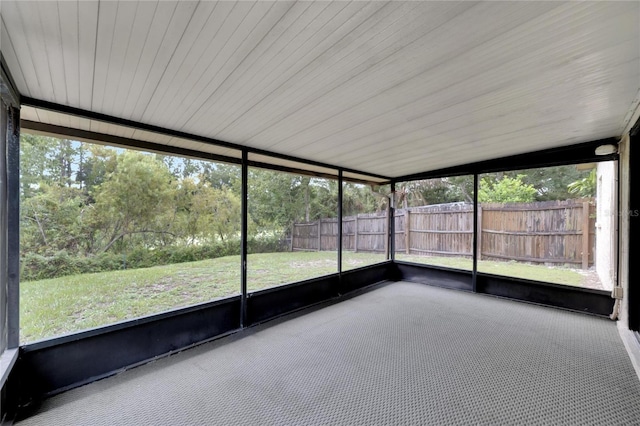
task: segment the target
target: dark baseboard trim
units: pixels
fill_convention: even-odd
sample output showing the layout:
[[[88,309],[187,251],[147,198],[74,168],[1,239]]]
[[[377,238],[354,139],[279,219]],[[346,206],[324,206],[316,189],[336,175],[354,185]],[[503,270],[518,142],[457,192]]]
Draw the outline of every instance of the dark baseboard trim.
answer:
[[[476,280],[476,292],[479,293],[548,306],[600,316],[607,317],[612,313],[614,301],[608,291],[583,288],[489,274],[478,272]],[[396,262],[400,280],[415,282],[452,289],[467,291],[473,291],[472,280],[472,272],[435,266],[400,262]]]

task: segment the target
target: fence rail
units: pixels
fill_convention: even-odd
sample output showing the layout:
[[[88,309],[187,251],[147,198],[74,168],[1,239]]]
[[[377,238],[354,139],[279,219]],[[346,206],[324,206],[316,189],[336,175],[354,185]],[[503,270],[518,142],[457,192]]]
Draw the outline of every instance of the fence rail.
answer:
[[[535,263],[576,264],[586,269],[593,264],[595,240],[595,199],[581,199],[575,200],[510,204],[480,204],[477,212],[479,230],[477,242],[479,259],[510,259]],[[473,205],[457,203],[444,205],[427,206],[395,210],[395,247],[397,253],[471,257],[473,250]],[[384,253],[388,251],[387,229],[388,225],[387,212],[344,217],[342,225],[343,237],[343,250],[359,252],[373,252]],[[291,242],[291,251],[308,251],[337,250],[338,223],[336,217],[312,222],[294,224]]]

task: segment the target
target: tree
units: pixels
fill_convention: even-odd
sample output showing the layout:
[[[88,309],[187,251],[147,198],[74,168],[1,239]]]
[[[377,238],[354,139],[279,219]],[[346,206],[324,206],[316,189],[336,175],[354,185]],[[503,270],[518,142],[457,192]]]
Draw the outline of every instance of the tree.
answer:
[[[597,175],[597,169],[593,168],[587,176],[570,183],[567,186],[568,192],[571,194],[576,194],[582,197],[593,197],[596,195]]]
[[[514,178],[520,175],[523,183],[534,187],[537,191],[535,201],[542,201],[565,200],[575,197],[575,194],[569,191],[568,185],[575,181],[588,177],[590,170],[580,170],[574,165],[565,165],[563,166],[558,166],[530,169],[522,170],[518,171],[504,172],[503,175]]]
[[[486,176],[481,179],[478,195],[478,201],[482,203],[522,203],[535,201],[537,191],[532,185],[526,184],[522,181],[524,175],[518,175],[514,178],[505,175],[500,179],[496,181],[491,179],[491,177]]]
[[[155,237],[160,237],[161,243],[166,243],[165,236],[175,236],[168,228],[166,221],[159,220],[168,212],[167,207],[172,205],[174,187],[173,176],[162,162],[151,156],[131,151],[127,151],[117,156],[117,164],[114,171],[108,174],[104,182],[97,187],[95,195],[94,226],[104,233],[101,248],[101,252],[109,249],[127,235],[142,234],[151,234]]]
[[[80,189],[67,187],[57,184],[50,185],[42,182],[37,193],[23,202],[21,208],[21,244],[23,252],[43,254],[50,254],[64,249],[72,253],[81,252],[88,248],[86,223],[83,219],[85,210],[87,206],[87,199]]]
[[[241,198],[228,188],[219,189],[205,185],[200,187],[194,196],[191,211],[196,218],[196,228],[203,239],[211,241],[217,239],[224,241],[235,236],[239,237],[241,229]]]

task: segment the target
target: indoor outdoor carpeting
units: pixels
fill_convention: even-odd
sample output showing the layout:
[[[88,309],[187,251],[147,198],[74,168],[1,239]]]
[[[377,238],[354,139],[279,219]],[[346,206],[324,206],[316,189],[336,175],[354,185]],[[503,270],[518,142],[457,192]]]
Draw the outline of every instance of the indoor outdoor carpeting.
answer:
[[[18,423],[22,426],[33,425],[345,425],[477,424],[614,425],[640,424],[640,384],[613,322],[605,319],[491,297],[403,282],[382,285],[351,299],[281,319],[47,399],[36,413]]]

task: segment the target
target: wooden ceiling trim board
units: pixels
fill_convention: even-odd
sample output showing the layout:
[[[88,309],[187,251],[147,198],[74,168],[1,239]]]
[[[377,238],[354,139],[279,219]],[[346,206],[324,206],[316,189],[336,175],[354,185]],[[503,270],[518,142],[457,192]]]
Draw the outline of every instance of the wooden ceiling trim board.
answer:
[[[73,105],[78,105],[80,101],[80,97],[79,82],[80,78],[79,61],[79,27],[78,6],[78,2],[60,2],[55,3],[58,17],[57,21],[59,28],[61,43],[62,58],[63,60],[67,103]]]
[[[185,109],[184,113],[176,115],[182,129],[198,129],[200,121],[208,115],[208,104],[220,88],[235,71],[251,54],[278,21],[279,22],[293,4],[285,2],[277,3],[255,3],[253,8],[246,14],[242,22],[246,21],[252,24],[239,25],[221,51],[221,59],[225,60],[217,69],[215,73],[191,107]]]
[[[424,139],[414,139],[400,146],[394,145],[398,148],[406,147],[410,149],[416,149],[425,143],[430,145],[448,141],[456,141],[456,144],[462,144],[468,140],[474,140],[500,137],[522,129],[521,123],[516,120],[511,121],[506,124],[501,124],[502,119],[499,117],[492,121],[484,121],[476,126],[471,126],[453,131],[444,132],[439,135],[430,135]],[[570,115],[568,114],[564,116],[557,116],[551,119],[542,120],[536,125],[543,126],[550,124],[560,124],[570,119]],[[376,158],[374,149],[361,153],[360,161],[365,161]],[[522,110],[521,116],[526,117],[528,111]],[[341,156],[345,161],[349,161],[349,156]],[[514,148],[519,144],[513,142]],[[399,148],[398,151],[403,151]],[[387,158],[388,162],[391,159]]]
[[[202,115],[207,116],[215,116],[216,120],[210,124],[215,126],[218,121],[224,119],[224,114],[231,109],[234,100],[252,92],[256,88],[255,78],[266,78],[268,66],[280,56],[282,52],[289,48],[294,40],[300,42],[300,32],[306,28],[318,16],[305,12],[318,9],[322,10],[327,8],[329,3],[295,2],[281,17],[258,44],[256,44],[255,48],[237,67],[220,86],[207,103],[209,107]],[[289,32],[296,32],[296,34],[289,36]],[[209,130],[208,134],[215,134]]]
[[[182,112],[188,107],[193,105],[201,92],[208,83],[208,71],[216,69],[215,62],[226,43],[229,35],[227,33],[235,30],[248,10],[252,5],[247,2],[221,2],[216,5],[216,13],[213,14],[214,22],[208,26],[210,37],[199,42],[199,56],[195,65],[189,70],[187,78],[183,78],[181,83],[176,92],[178,97],[171,102],[165,102],[165,108],[169,108],[168,116],[164,117],[167,126],[177,126],[181,125]]]
[[[60,26],[57,4],[53,2],[43,2],[37,4],[37,8],[34,12],[39,18],[40,27],[42,28],[42,37],[52,85],[54,95],[54,99],[60,99],[63,103],[68,104],[68,99],[66,81],[64,55],[62,47],[62,36]]]
[[[232,123],[224,127],[219,134],[222,136],[239,131],[243,139],[249,140],[256,134],[260,133],[267,124],[279,115],[289,113],[280,109],[295,110],[301,102],[307,102],[330,89],[331,73],[326,70],[328,66],[339,65],[340,60],[344,58],[343,51],[353,45],[352,41],[356,40],[364,34],[364,38],[372,36],[366,34],[366,30],[373,27],[400,7],[402,3],[388,3],[381,7],[371,10],[362,10],[358,12],[359,18],[352,27],[347,27],[343,24],[339,29],[344,31],[336,31],[331,35],[339,38],[311,60],[306,60],[302,63],[303,67],[292,76],[283,81],[278,79],[276,89],[271,89],[267,95],[258,100],[236,119],[245,118],[247,125],[240,127]],[[351,77],[348,75],[338,77],[341,81]],[[353,59],[348,59],[347,64],[351,63]],[[261,141],[261,145],[265,144]]]
[[[379,41],[369,55],[363,57],[363,62],[357,63],[355,68],[349,71],[343,76],[343,70],[339,68],[335,69],[319,69],[320,75],[339,75],[338,79],[325,81],[317,76],[311,75],[311,80],[304,82],[304,91],[300,88],[292,88],[296,91],[285,96],[287,100],[291,99],[291,103],[296,106],[291,111],[299,109],[304,105],[296,102],[310,103],[315,101],[326,94],[328,90],[338,91],[336,89],[349,82],[361,77],[365,74],[370,73],[373,67],[390,57],[403,50],[406,44],[410,44],[423,37],[436,27],[458,15],[463,10],[472,6],[468,4],[458,4],[456,9],[450,4],[446,4],[447,8],[443,13],[430,13],[427,17],[419,20],[420,26],[405,34],[400,40],[404,41],[408,36],[408,41],[403,43],[394,42],[390,47]],[[313,95],[307,95],[305,100],[294,93],[296,92],[305,94],[314,89]],[[412,29],[411,25],[407,25],[403,29]],[[263,134],[260,138],[261,142],[267,136]],[[276,143],[282,142],[280,137]],[[276,145],[268,144],[271,148]],[[357,54],[352,56],[360,58]],[[365,91],[370,92],[369,87]],[[351,96],[345,93],[345,97]],[[332,56],[337,56],[339,52]],[[350,65],[350,61],[345,65]],[[337,103],[338,108],[341,103]],[[439,20],[434,21],[437,17]]]
[[[345,144],[348,139],[350,148],[340,152],[340,156],[344,159],[350,159],[349,153],[363,159],[361,149],[371,150],[375,151],[391,141],[396,149],[417,139],[444,134],[449,130],[459,130],[468,126],[476,126],[475,122],[464,121],[471,111],[483,120],[497,120],[496,124],[500,123],[499,117],[506,121],[515,121],[512,117],[515,113],[521,114],[522,112],[531,108],[531,99],[528,95],[539,92],[546,81],[550,89],[557,87],[554,80],[545,75],[540,75],[539,79],[541,85],[535,84],[526,92],[521,89],[515,90],[511,93],[505,89],[509,98],[504,98],[496,95],[497,102],[491,103],[492,94],[484,95],[482,99],[466,101],[481,106],[475,107],[463,108],[460,115],[447,117],[448,110],[455,111],[454,106],[439,111],[437,115],[443,115],[444,120],[430,120],[421,122],[421,127],[408,133],[404,123],[394,127],[380,128],[374,127],[370,129],[371,133],[361,138],[354,134],[348,134],[342,138],[334,138],[330,142],[325,140],[317,140],[312,148],[304,150],[305,154],[312,156],[320,152],[327,143]],[[584,82],[585,90],[588,86],[592,91],[596,91],[599,86],[611,81],[619,81],[627,76],[622,73],[615,73],[610,75],[585,78]],[[566,106],[559,102],[556,94],[556,102],[561,104],[555,107],[551,105],[545,108],[546,114],[557,115],[553,110]],[[575,103],[570,91],[566,96],[567,103]],[[506,117],[502,103],[509,105],[510,109]],[[450,128],[439,131],[437,129],[448,122]],[[380,117],[369,121],[379,120],[387,127],[387,124]],[[402,136],[401,141],[394,138]],[[520,119],[524,120],[525,116],[521,115]],[[622,83],[623,88],[627,85]]]
[[[104,99],[108,73],[110,69],[110,63],[109,61],[113,47],[113,41],[116,25],[117,12],[120,2],[100,2],[99,7],[97,33],[95,55],[95,64],[93,78],[91,110],[101,111]]]
[[[329,89],[331,84],[338,84],[327,77],[333,73],[332,67],[342,67],[335,70],[340,80],[346,80],[370,66],[373,57],[380,55],[381,46],[384,42],[396,44],[387,30],[393,27],[393,23],[410,15],[418,3],[393,3],[395,9],[388,7],[380,9],[369,19],[350,33],[348,39],[344,38],[325,53],[322,59],[322,66],[311,68],[304,74],[300,74],[300,80],[281,96],[286,98],[288,103],[294,103],[300,100],[300,94],[307,98],[313,98]],[[275,82],[279,84],[290,83],[290,75],[285,72],[281,74]],[[224,123],[224,118],[215,123],[216,127],[207,130],[217,135],[217,130],[223,126],[218,123]],[[421,26],[424,27],[424,20],[416,18],[413,13],[414,21],[408,19],[407,26],[411,26],[412,22],[421,21]],[[275,110],[286,106],[281,102],[273,105],[271,109]]]
[[[123,64],[120,70],[117,82],[114,86],[109,87],[109,98],[106,102],[104,110],[115,114],[119,111],[120,103],[126,99],[131,89],[132,78],[136,73],[142,56],[147,45],[147,36],[151,30],[157,6],[157,2],[151,2],[145,1],[136,3],[136,9],[130,35],[130,39],[126,51]],[[132,67],[128,64],[136,64]]]
[[[150,73],[163,42],[167,27],[169,26],[176,6],[175,2],[168,2],[158,1],[155,5],[152,22],[144,42],[144,47],[136,65],[136,69],[129,88],[125,102],[121,105],[122,109],[119,116],[128,119],[133,119],[133,115],[136,104],[142,95],[143,89]]]
[[[179,80],[180,72],[185,72],[193,66],[194,54],[199,43],[201,44],[204,39],[203,32],[206,31],[207,25],[211,25],[213,15],[219,2],[199,2],[191,22],[180,42],[172,59],[169,63],[167,69],[158,85],[158,87],[142,115],[143,119],[156,116],[158,108],[165,105],[167,93],[171,92],[175,94],[176,87]]]
[[[398,172],[403,168],[415,171],[417,163],[422,171],[427,171],[436,168],[443,168],[455,165],[487,160],[494,158],[502,151],[500,146],[496,147],[496,140],[507,143],[514,140],[523,135],[533,135],[536,140],[536,146],[530,145],[511,152],[509,155],[515,155],[538,151],[542,149],[576,144],[584,141],[579,140],[567,140],[560,144],[554,136],[563,126],[556,123],[548,123],[542,126],[538,126],[533,129],[523,129],[504,135],[495,140],[478,139],[457,143],[456,146],[450,146],[438,152],[425,147],[430,159],[437,159],[437,163],[427,160],[420,161],[413,158],[402,158],[395,160],[389,160],[383,163],[378,163],[384,168]],[[595,138],[607,137],[602,135],[594,135]],[[395,177],[401,173],[394,173]],[[443,163],[443,167],[438,166]],[[440,159],[448,159],[443,161]]]
[[[203,80],[207,70],[212,69],[212,65],[223,42],[222,37],[218,37],[219,32],[227,25],[227,17],[236,9],[237,2],[216,2],[215,12],[211,16],[211,20],[207,22],[207,32],[191,49],[192,54],[188,58],[179,72],[178,84],[168,88],[158,107],[160,108],[157,113],[165,123],[169,123],[171,117],[175,115],[177,110],[181,110],[193,102],[198,92],[207,83]],[[191,82],[191,86],[187,87],[188,82]]]
[[[402,84],[405,88],[406,95],[401,97],[396,97],[399,99],[403,99],[404,97],[412,92],[416,92],[416,88],[422,86],[415,81],[409,81]],[[368,109],[372,108],[370,105],[374,104],[373,108],[378,107],[379,103],[375,103],[373,99],[369,98],[366,102],[361,104],[365,111],[361,114],[367,117]],[[389,98],[386,94],[381,94],[379,102],[389,106],[389,108],[393,109],[395,104],[394,100]],[[351,122],[355,119],[351,116],[349,116],[349,110],[342,110],[341,115],[334,115],[334,117],[339,117],[342,121]],[[310,116],[323,117],[323,112],[315,110],[307,112]],[[309,132],[320,134],[322,134],[322,131],[317,131],[321,123],[310,129]],[[354,93],[345,93],[345,98],[354,98]],[[305,117],[293,117],[300,122],[305,122]],[[358,91],[366,93],[367,91],[362,86]],[[474,86],[483,88],[486,86],[480,85]],[[474,67],[467,67],[464,69],[474,69]],[[273,147],[278,147],[278,145],[270,145]],[[441,84],[436,87],[443,87],[443,85]],[[523,67],[523,69],[527,69],[530,67]],[[332,110],[328,106],[327,110]],[[278,134],[277,130],[274,134]],[[517,73],[512,74],[517,76]],[[335,126],[339,128],[341,126]],[[464,63],[469,63],[465,61]]]
[[[200,85],[196,91],[190,90],[195,96],[188,104],[184,104],[170,119],[168,123],[172,127],[177,127],[181,130],[186,130],[184,123],[187,117],[191,117],[202,105],[208,94],[207,90],[211,90],[212,82],[218,75],[223,67],[230,59],[238,43],[242,41],[235,37],[236,33],[245,34],[249,30],[242,25],[248,18],[250,23],[255,23],[256,15],[252,14],[255,10],[257,2],[240,2],[233,5],[235,6],[228,16],[214,41],[214,48],[216,53],[206,71],[198,82]]]
[[[305,170],[322,173],[328,175],[332,175],[337,177],[338,173],[338,168],[333,168],[323,167],[311,165],[283,159],[275,159],[271,157],[264,155],[249,153],[248,158],[249,161],[262,163],[267,164],[273,164],[291,168],[296,169]]]
[[[35,60],[36,56],[33,37],[11,37],[14,44],[15,52],[22,64],[22,69],[25,73],[25,77],[30,83],[31,92],[41,94],[48,93],[48,89],[42,86],[47,83],[41,80],[44,78],[49,79],[49,75],[43,76],[43,70]],[[18,3],[12,2],[3,2],[2,9],[3,16],[8,15],[13,19],[5,19],[4,21],[8,31],[13,34],[26,34],[23,13]],[[38,30],[34,25],[33,32]]]
[[[340,13],[346,9],[346,3],[337,5],[330,3],[323,3],[313,6],[319,6],[323,8],[316,7],[307,9],[319,15],[304,14],[305,20],[298,19],[292,30],[287,34],[288,40],[280,50],[269,58],[268,62],[256,69],[263,71],[252,75],[259,77],[246,83],[247,90],[245,90],[238,96],[231,92],[229,103],[230,107],[220,111],[221,117],[204,130],[212,134],[216,134],[229,123],[229,119],[237,115],[239,103],[243,105],[240,109],[246,108],[247,103],[256,103],[256,99],[263,97],[275,87],[282,84],[298,72],[307,63],[300,58],[310,57],[326,37],[326,33],[332,30],[331,24]],[[300,31],[294,35],[293,31]]]
[[[392,43],[391,48],[399,42],[390,38],[386,33],[386,27],[385,30],[380,30],[376,31],[376,36],[386,36],[381,40],[374,40],[370,39],[363,42],[369,44],[369,43],[374,44],[378,51],[370,53],[376,56],[382,56],[384,51],[378,49],[383,45],[382,41],[388,41]],[[368,61],[369,55],[363,55],[370,52],[366,51],[366,52],[357,45],[354,52],[347,51],[351,58],[356,57],[358,52],[364,56],[363,61],[357,65],[357,66],[353,71],[349,71],[350,74],[357,74],[361,72],[359,68],[363,67],[368,68],[369,66]],[[420,27],[425,28],[424,19],[421,14],[413,13],[414,20],[413,22],[417,23]],[[404,28],[411,28],[412,21],[410,20],[404,23]],[[300,139],[296,136],[291,136],[287,139],[295,140],[299,145]],[[418,31],[419,27],[414,30],[410,30],[409,32],[415,35]],[[280,140],[279,143],[285,142],[281,148],[282,150],[287,141]],[[416,5],[420,3],[412,3]],[[400,29],[396,28],[397,32]],[[399,18],[405,18],[403,16]]]
[[[21,116],[21,120],[25,120],[29,121],[38,122],[40,121],[35,108],[23,106],[21,109],[20,116]]]
[[[48,54],[46,42],[48,35],[44,34],[45,30],[40,19],[40,15],[37,3],[31,2],[23,2],[18,5],[20,12],[23,27],[32,33],[28,38],[30,40],[29,45],[38,77],[40,88],[48,99],[56,99],[53,78],[55,70],[48,68],[51,64],[48,59]],[[29,27],[25,26],[28,22],[31,26]]]
[[[285,81],[293,75],[303,65],[300,56],[311,55],[317,43],[313,44],[317,36],[321,39],[326,38],[321,36],[323,30],[339,12],[347,6],[346,2],[338,4],[341,8],[332,7],[333,3],[327,2],[308,2],[309,6],[302,18],[296,19],[295,24],[288,29],[290,33],[298,30],[299,26],[304,26],[299,32],[289,35],[289,39],[276,54],[269,58],[267,63],[257,67],[250,81],[242,85],[242,90],[229,95],[230,99],[222,101],[225,107],[218,116],[210,131],[214,135],[231,120],[237,116],[238,110],[246,109],[249,103],[254,103],[273,87],[274,79]]]
[[[0,15],[0,51],[5,59],[7,63],[17,64],[17,69],[13,70],[11,76],[14,80],[15,86],[15,90],[22,93],[25,93],[30,96],[31,92],[26,82],[23,67],[16,54],[14,46],[11,37],[7,31],[6,25],[4,22],[4,17]]]
[[[391,112],[400,112],[404,115],[419,110],[423,116],[424,108],[430,105],[436,110],[442,108],[442,103],[448,100],[453,103],[458,100],[451,101],[452,90],[451,86],[446,87],[446,80],[465,63],[474,63],[463,58],[462,62],[452,67],[447,67],[440,75],[445,76],[438,79],[438,75],[429,74],[429,84],[415,82],[405,85],[405,89],[399,94],[394,94],[394,98],[380,97],[379,102],[384,102],[392,106],[391,111],[385,111],[372,118],[368,121],[378,120]],[[543,67],[547,68],[556,65],[556,63],[540,66],[540,58],[530,53],[531,58],[522,58],[521,62],[515,61],[519,66],[510,75],[517,75],[516,82],[526,81],[539,75]],[[494,90],[504,85],[504,76],[501,72],[496,72],[491,86],[488,82],[479,82],[468,79],[464,81],[465,85],[457,90],[460,97],[467,96],[476,88],[481,88],[489,94]],[[307,135],[301,134],[296,135],[295,145],[299,148],[317,142],[321,138],[309,139],[309,135],[319,135],[325,139],[327,132],[319,128],[320,124],[306,131]],[[346,113],[339,117],[342,123],[355,123],[353,127],[362,123],[362,118],[358,121],[358,117],[371,117],[366,112],[367,105],[364,105],[365,111]],[[424,105],[416,105],[416,94],[420,95],[423,89],[434,87],[443,87],[438,93],[446,99],[419,98]],[[289,149],[290,145],[283,139],[279,144],[285,149]],[[595,40],[588,40],[583,44],[590,46],[600,38],[595,36]],[[558,55],[558,63],[566,62],[565,55]],[[577,49],[567,49],[567,56],[572,52],[578,55]],[[400,103],[404,99],[408,100],[394,109],[393,106]],[[513,50],[521,51],[521,46],[514,46]],[[334,125],[335,128],[340,129],[345,126]],[[461,67],[465,69],[475,69],[475,67]],[[497,62],[490,58],[492,63]],[[411,116],[407,120],[412,121]],[[499,71],[498,67],[493,69]]]
[[[118,88],[123,73],[123,69],[128,66],[127,57],[132,44],[138,42],[133,36],[133,30],[135,27],[139,3],[129,2],[118,2],[117,13],[115,18],[113,38],[111,42],[112,47],[109,56],[107,72],[102,99],[99,110],[112,112],[116,110],[115,105],[123,98],[117,98]],[[112,46],[116,46],[115,50]],[[120,47],[124,45],[124,49]]]
[[[191,20],[195,14],[197,3],[189,2],[178,2],[170,21],[163,36],[161,45],[154,60],[146,79],[140,95],[133,110],[132,115],[136,121],[142,121],[142,115],[158,86],[167,69],[168,65],[174,56]]]
[[[262,119],[251,112],[266,101],[276,98],[292,86],[313,67],[320,66],[320,62],[326,57],[328,52],[367,20],[381,8],[385,7],[383,3],[373,2],[369,3],[363,2],[347,3],[334,18],[321,28],[315,37],[321,37],[321,41],[301,58],[303,67],[289,79],[272,90],[265,98],[256,100],[254,104],[245,108],[241,114],[237,116],[221,130],[220,134],[225,134],[236,127],[242,127],[243,134],[242,139],[246,140],[251,132],[258,132],[257,128],[261,128],[264,124]],[[243,125],[239,124],[241,118],[252,116],[252,120],[242,121]],[[267,105],[260,108],[267,108],[271,113],[275,110]]]
[[[585,90],[588,85],[594,93],[598,93],[598,79],[602,82],[599,84],[606,84],[607,79],[609,79],[613,76],[609,75],[610,76],[601,76],[589,81],[585,88]],[[353,134],[350,139],[351,152],[354,152],[362,146],[371,143],[371,138],[363,138],[359,139],[363,143],[358,143],[358,139],[355,138]],[[379,144],[382,145],[389,142],[389,138],[394,136],[396,136],[387,132],[381,132],[379,139],[373,135],[370,136],[378,140]],[[452,121],[452,126],[457,127],[466,126],[465,121],[460,119],[464,117],[464,112],[458,121],[458,119]],[[397,134],[406,134],[406,129],[402,129],[401,126],[398,126]],[[520,104],[525,105],[530,104],[530,100],[523,96],[523,100]],[[430,122],[425,124],[423,128],[432,130],[433,123]],[[572,93],[567,93],[567,102],[575,102],[570,97]],[[511,113],[517,107],[517,103],[511,103],[512,111],[508,112]],[[316,151],[312,149],[303,151],[308,154],[312,154]],[[622,80],[628,78],[630,78],[621,74],[620,79]],[[481,115],[483,119],[489,118],[486,113]],[[615,94],[609,92],[607,97],[611,97]],[[499,112],[500,108],[499,106],[493,109]],[[321,141],[315,145],[322,145],[322,141]],[[343,141],[338,140],[338,143],[342,143]],[[620,85],[624,88],[624,84]],[[534,86],[531,90],[535,90]],[[550,107],[546,107],[547,111]],[[478,113],[477,109],[474,113]],[[615,77],[613,79],[615,82]]]
[[[117,147],[161,154],[178,156],[200,160],[222,162],[233,164],[239,163],[239,159],[212,154],[194,151],[183,147],[169,147],[144,141],[129,139],[108,134],[101,134],[94,132],[57,126],[34,122],[24,121],[22,123],[26,132],[59,138],[65,138],[102,145]]]
[[[629,108],[627,113],[623,119],[620,126],[620,134],[624,135],[630,132],[635,123],[640,119],[640,90],[639,88]],[[636,61],[636,64],[640,69],[640,61]],[[638,73],[640,76],[640,70],[639,68]]]
[[[144,141],[154,142],[162,144],[167,144],[171,138],[171,136],[163,135],[163,134],[145,131],[146,130],[134,129],[133,139],[146,140]]]
[[[426,69],[414,66],[411,61],[423,61],[429,57],[429,64],[438,63],[480,44],[495,36],[495,26],[480,26],[481,32],[468,21],[492,21],[497,19],[494,8],[490,10],[485,3],[457,14],[447,21],[447,25],[437,25],[434,29],[413,42],[368,68],[366,72],[362,73],[323,93],[318,97],[304,104],[298,104],[290,114],[281,116],[249,140],[258,139],[273,149],[278,144],[270,144],[270,141],[279,139],[277,135],[282,133],[282,129],[289,126],[288,122],[299,123],[306,123],[310,117],[317,117],[319,122],[331,117],[338,116],[354,106],[366,103],[370,99],[380,93],[392,89],[407,79],[428,71],[434,65],[427,65]],[[521,7],[512,6],[501,10],[502,15],[511,16],[508,24],[501,27],[499,31],[504,32],[531,18],[529,14],[523,12]],[[453,26],[459,27],[460,34],[453,38],[449,33],[449,29]],[[341,103],[337,104],[329,97],[340,92]],[[408,56],[412,59],[399,64],[398,60],[401,53]],[[372,79],[378,83],[374,88],[367,82]],[[326,114],[318,113],[318,108],[323,109]],[[465,35],[464,31],[472,31]]]
[[[78,83],[79,89],[79,100],[78,107],[84,109],[90,109],[93,104],[93,95],[94,73],[96,56],[98,23],[99,17],[98,13],[100,5],[96,2],[80,1],[77,3],[78,9],[78,55],[79,79]]]

